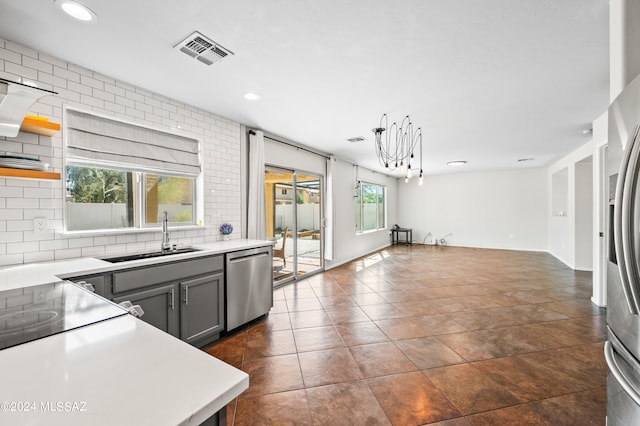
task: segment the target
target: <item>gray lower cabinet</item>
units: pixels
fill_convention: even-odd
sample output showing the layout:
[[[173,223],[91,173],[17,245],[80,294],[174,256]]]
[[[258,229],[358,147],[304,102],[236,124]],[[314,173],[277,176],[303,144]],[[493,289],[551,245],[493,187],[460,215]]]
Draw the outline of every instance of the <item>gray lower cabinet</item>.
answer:
[[[219,334],[224,328],[224,273],[219,273],[180,282],[181,303],[180,308],[180,339],[193,344]]]
[[[160,329],[193,345],[200,346],[214,341],[224,329],[224,296],[225,288],[223,255],[208,257],[117,271],[112,272],[110,289],[113,295],[113,301],[117,303],[129,301],[135,305],[140,305],[144,312],[140,319]]]
[[[174,336],[179,337],[177,322],[177,310],[175,305],[176,291],[176,284],[169,284],[156,287],[150,289],[127,294],[113,299],[114,302],[120,303],[124,301],[129,301],[135,305],[140,305],[144,312],[141,319],[150,324]]]

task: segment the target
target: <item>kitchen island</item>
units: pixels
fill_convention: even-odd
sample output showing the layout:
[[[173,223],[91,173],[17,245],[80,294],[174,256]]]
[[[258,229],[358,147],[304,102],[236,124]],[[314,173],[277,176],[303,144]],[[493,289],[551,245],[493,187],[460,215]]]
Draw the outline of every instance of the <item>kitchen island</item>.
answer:
[[[249,386],[249,378],[247,374],[156,328],[130,315],[125,315],[0,350],[0,373],[4,384],[0,388],[0,424],[41,425],[105,425],[122,424],[183,425],[216,424],[215,415]],[[126,266],[91,257],[57,262],[23,265],[0,270],[0,290],[13,290],[57,281],[66,277],[114,271]],[[268,245],[273,243],[254,240],[234,240],[200,246],[198,252],[172,255],[157,259],[136,260],[125,264],[142,266],[212,255]]]
[[[129,315],[120,317],[37,340],[0,351],[0,373],[3,384],[0,388],[0,424],[14,425],[199,425],[219,411],[248,387],[249,379],[247,374]]]

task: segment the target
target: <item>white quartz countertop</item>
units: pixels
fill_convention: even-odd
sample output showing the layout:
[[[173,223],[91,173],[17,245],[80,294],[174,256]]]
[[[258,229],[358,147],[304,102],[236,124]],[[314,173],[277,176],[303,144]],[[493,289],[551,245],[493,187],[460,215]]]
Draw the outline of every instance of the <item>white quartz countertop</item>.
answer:
[[[147,259],[113,263],[96,258],[82,258],[43,263],[37,263],[14,266],[0,269],[0,291],[53,282],[68,277],[106,272],[134,267],[150,265],[195,258],[273,245],[273,241],[263,240],[235,239],[237,240],[224,241],[194,245],[199,251],[188,253],[175,254]],[[109,256],[116,256],[119,254],[115,253]]]
[[[247,374],[166,333],[131,316],[127,315],[5,349],[0,351],[0,424],[35,425],[197,425],[215,413],[249,387],[249,378]],[[197,246],[201,251],[119,263],[111,263],[97,258],[82,258],[55,262],[28,264],[0,269],[0,291],[59,281],[64,278],[199,257],[273,245],[272,241],[254,240],[231,240]]]
[[[221,409],[249,386],[249,378],[247,374],[131,316],[127,315],[0,351],[0,424],[25,425],[197,425]]]

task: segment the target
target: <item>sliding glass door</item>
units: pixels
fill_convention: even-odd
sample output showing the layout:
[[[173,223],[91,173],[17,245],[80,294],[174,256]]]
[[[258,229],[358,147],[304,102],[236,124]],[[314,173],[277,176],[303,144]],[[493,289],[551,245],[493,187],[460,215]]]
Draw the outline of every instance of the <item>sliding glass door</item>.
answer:
[[[265,172],[265,192],[267,237],[275,241],[273,262],[274,285],[278,285],[300,277],[306,274],[322,270],[322,196],[321,177],[316,175],[271,167],[266,167]]]

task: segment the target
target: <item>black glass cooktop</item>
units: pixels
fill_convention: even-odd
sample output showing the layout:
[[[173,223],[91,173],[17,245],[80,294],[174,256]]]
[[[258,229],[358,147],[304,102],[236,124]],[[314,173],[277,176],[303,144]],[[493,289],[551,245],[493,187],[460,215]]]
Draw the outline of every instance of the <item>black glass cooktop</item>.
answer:
[[[67,281],[52,283],[9,290],[0,291],[0,349],[3,349],[88,325],[127,314],[125,309],[98,296],[93,293]]]

